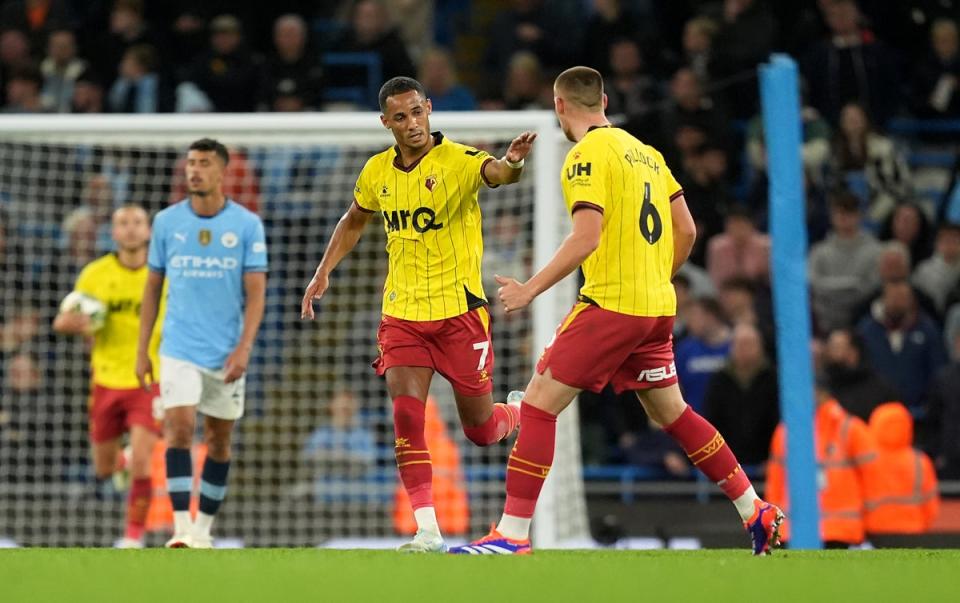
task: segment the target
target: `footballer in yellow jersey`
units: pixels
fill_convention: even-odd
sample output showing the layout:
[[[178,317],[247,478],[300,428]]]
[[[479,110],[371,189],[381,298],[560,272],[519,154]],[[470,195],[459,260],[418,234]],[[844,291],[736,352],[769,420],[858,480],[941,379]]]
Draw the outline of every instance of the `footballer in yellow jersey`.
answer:
[[[74,291],[99,301],[106,311],[102,326],[92,324],[91,317],[68,306],[62,308],[54,321],[54,329],[60,333],[90,336],[93,341],[91,356],[93,379],[90,401],[90,432],[95,473],[98,481],[108,480],[114,472],[123,434],[130,432],[131,457],[129,464],[132,479],[128,501],[126,533],[120,544],[129,547],[142,547],[147,511],[151,497],[150,459],[161,429],[154,413],[154,401],[160,395],[157,386],[148,391],[140,387],[134,370],[140,325],[139,310],[148,272],[146,257],[150,231],[148,214],[141,206],[127,205],[116,209],[112,217],[112,235],[118,250],[87,264],[77,278]],[[159,328],[151,340],[151,352],[155,360],[159,344]]]
[[[380,90],[381,123],[393,133],[397,145],[370,158],[359,175],[351,206],[338,224],[302,301],[301,316],[313,319],[312,301],[321,297],[328,287],[330,273],[358,241],[363,229],[374,215],[381,215],[387,238],[388,271],[383,294],[383,319],[378,332],[379,356],[374,364],[378,375],[384,375],[394,406],[397,460],[401,478],[409,494],[418,526],[417,537],[401,549],[412,551],[435,551],[443,548],[432,502],[430,456],[423,436],[425,402],[434,371],[440,373],[452,384],[465,435],[477,445],[490,445],[510,435],[519,423],[518,407],[493,403],[491,378],[494,359],[487,302],[482,288],[481,269],[483,249],[479,192],[482,185],[490,187],[517,182],[536,135],[527,131],[513,140],[502,160],[493,158],[486,152],[451,141],[429,127],[431,103],[419,81],[400,76],[387,81]]]
[[[521,403],[522,428],[508,460],[504,512],[498,525],[486,536],[467,545],[449,549],[458,554],[529,554],[532,549],[528,534],[536,503],[554,457],[557,417],[581,390],[599,391],[609,383],[618,392],[634,390],[649,417],[682,446],[692,463],[720,487],[733,503],[753,541],[753,554],[766,554],[779,543],[779,528],[785,517],[780,509],[760,499],[718,430],[686,404],[678,386],[672,348],[672,330],[677,302],[670,280],[689,255],[697,233],[682,191],[658,151],[608,123],[605,114],[607,102],[600,73],[588,67],[574,67],[559,74],[554,86],[556,115],[566,136],[575,143],[564,163],[561,178],[566,205],[572,216],[573,229],[548,264],[524,284],[509,278],[498,278],[500,298],[508,312],[520,309],[582,265],[585,281],[579,299],[544,352]]]

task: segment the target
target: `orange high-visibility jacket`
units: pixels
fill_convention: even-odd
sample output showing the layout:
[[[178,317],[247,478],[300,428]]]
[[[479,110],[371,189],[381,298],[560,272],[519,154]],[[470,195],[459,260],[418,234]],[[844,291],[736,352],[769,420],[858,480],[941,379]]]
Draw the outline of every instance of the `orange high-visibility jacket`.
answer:
[[[861,543],[865,537],[864,512],[866,469],[877,457],[876,446],[866,424],[860,419],[846,412],[835,399],[820,405],[816,410],[814,430],[816,460],[818,465],[817,481],[821,516],[820,531],[822,540],[850,543]],[[785,458],[786,434],[784,425],[780,424],[775,431],[771,445],[771,453],[767,468],[766,500],[781,507],[788,513]],[[783,532],[783,540],[789,540],[788,525]]]
[[[896,401],[878,406],[870,416],[869,427],[878,445],[878,460],[870,466],[866,497],[866,529],[868,533],[887,534],[914,534],[927,532],[936,516],[939,508],[938,484],[933,464],[927,455],[912,448],[913,438],[913,420],[907,408]]]
[[[438,522],[443,534],[466,534],[469,529],[469,506],[465,482],[460,465],[459,451],[455,442],[449,435],[444,421],[432,396],[428,396],[426,405],[425,426],[425,436],[430,455],[433,474],[433,495]],[[407,493],[399,479],[395,494],[393,519],[396,532],[400,534],[413,534],[417,527]]]

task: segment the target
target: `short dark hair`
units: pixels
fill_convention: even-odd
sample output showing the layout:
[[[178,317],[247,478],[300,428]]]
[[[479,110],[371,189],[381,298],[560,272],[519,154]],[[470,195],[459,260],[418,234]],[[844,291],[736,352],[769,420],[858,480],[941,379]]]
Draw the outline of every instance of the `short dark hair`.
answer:
[[[41,72],[37,66],[31,63],[25,63],[13,69],[7,81],[17,80],[26,81],[33,83],[39,88],[43,86],[43,77]]]
[[[724,281],[719,287],[721,291],[726,290],[726,291],[737,290],[746,292],[753,296],[756,296],[756,288],[753,281],[745,277],[739,276],[735,276]]]
[[[557,78],[555,82],[555,87],[558,92],[562,93],[567,100],[585,109],[596,112],[603,110],[603,99],[604,89],[602,75],[597,70],[583,66],[576,66],[563,71]]]
[[[157,50],[152,46],[148,44],[138,44],[128,48],[126,52],[133,59],[148,73],[156,72],[159,62]]]
[[[829,208],[833,210],[849,213],[860,212],[860,199],[855,194],[848,190],[844,189],[840,189],[830,193],[829,198]]]
[[[224,145],[215,139],[209,138],[202,138],[195,141],[189,146],[188,151],[193,150],[205,152],[214,152],[222,161],[226,166],[229,162],[229,153]]]
[[[743,205],[736,204],[728,207],[724,214],[724,220],[733,219],[741,219],[749,221],[753,224],[753,214]]]
[[[426,93],[424,88],[420,82],[413,78],[404,76],[399,76],[390,79],[382,85],[378,97],[379,105],[382,112],[386,112],[386,104],[389,97],[405,93],[411,91],[416,91],[421,97],[426,98]]]
[[[709,296],[702,296],[694,299],[692,303],[698,306],[706,313],[714,317],[714,319],[721,323],[726,322],[727,319],[724,310],[716,298]]]
[[[953,222],[949,221],[944,221],[939,224],[937,230],[938,234],[945,232],[960,232],[960,223]]]

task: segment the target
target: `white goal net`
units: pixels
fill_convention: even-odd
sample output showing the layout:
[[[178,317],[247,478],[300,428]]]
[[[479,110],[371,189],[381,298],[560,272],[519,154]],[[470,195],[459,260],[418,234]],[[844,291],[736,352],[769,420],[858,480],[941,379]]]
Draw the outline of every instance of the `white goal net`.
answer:
[[[257,210],[266,225],[271,257],[266,312],[249,371],[247,413],[235,431],[235,463],[216,533],[251,546],[305,546],[396,537],[410,528],[407,504],[397,501],[399,486],[393,454],[392,413],[382,380],[371,371],[386,262],[380,218],[336,272],[314,324],[299,321],[299,297],[340,215],[351,201],[354,182],[367,157],[393,144],[375,114],[311,114],[307,115],[21,116],[0,118],[0,482],[0,541],[39,546],[108,546],[121,534],[125,502],[121,479],[114,490],[95,492],[89,458],[87,407],[90,375],[83,341],[54,335],[49,327],[58,302],[70,289],[81,265],[111,249],[108,226],[111,209],[125,202],[141,203],[152,213],[182,197],[181,161],[192,139],[215,136],[232,150],[226,185],[228,196]],[[432,125],[453,140],[485,148],[499,157],[516,134],[530,128],[541,135],[520,184],[481,192],[485,242],[484,276],[488,298],[495,299],[494,272],[523,279],[546,262],[568,228],[559,191],[559,166],[567,147],[551,113],[434,114]],[[499,517],[504,497],[504,465],[511,441],[483,449],[470,444],[461,433],[449,385],[438,376],[432,391],[438,413],[429,430],[433,441],[438,513],[451,541],[480,534]],[[507,317],[494,301],[495,398],[503,400],[510,389],[523,389],[541,350],[574,300],[575,284],[570,279],[537,301],[532,311]],[[573,407],[562,417],[556,464],[539,507],[534,535],[539,546],[559,546],[587,535],[576,412]],[[151,510],[152,544],[162,541],[168,511],[158,504]]]

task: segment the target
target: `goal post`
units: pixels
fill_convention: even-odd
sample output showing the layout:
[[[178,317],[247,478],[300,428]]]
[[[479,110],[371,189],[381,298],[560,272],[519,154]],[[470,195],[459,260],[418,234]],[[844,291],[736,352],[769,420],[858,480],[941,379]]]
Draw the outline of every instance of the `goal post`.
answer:
[[[5,375],[13,362],[35,377],[22,382],[3,377],[3,413],[14,414],[20,435],[11,439],[0,424],[0,536],[25,545],[107,545],[120,535],[124,505],[121,492],[98,498],[91,495],[86,406],[89,376],[82,342],[52,334],[48,324],[57,302],[68,292],[82,260],[109,250],[108,210],[127,202],[138,202],[154,213],[183,192],[180,171],[187,144],[200,137],[216,137],[232,150],[225,185],[238,202],[254,206],[265,221],[271,256],[266,315],[251,363],[248,411],[236,430],[237,463],[217,531],[251,546],[315,545],[334,538],[384,539],[396,536],[403,522],[392,450],[392,418],[382,382],[371,370],[386,261],[382,226],[370,226],[354,253],[336,270],[314,325],[299,321],[298,300],[335,223],[352,198],[353,184],[366,159],[394,143],[375,113],[308,113],[304,114],[51,115],[0,116],[0,217],[6,246],[0,258],[0,317],[5,325],[21,319],[31,324],[22,340],[6,341],[1,359]],[[533,130],[539,135],[521,183],[480,192],[480,204],[484,217],[484,283],[494,316],[495,398],[524,387],[543,348],[575,300],[575,277],[565,280],[518,316],[504,316],[495,297],[494,270],[523,279],[547,262],[570,227],[559,189],[560,167],[567,144],[551,111],[434,113],[430,125],[455,141],[482,147],[499,157],[519,132]],[[474,536],[500,516],[508,444],[477,449],[461,433],[449,386],[438,377],[431,391],[443,423],[440,434],[458,451],[450,487],[467,495],[468,529],[449,538]],[[538,506],[533,536],[539,547],[561,546],[588,536],[576,407],[561,416],[555,465]],[[337,429],[351,435],[340,441]]]

